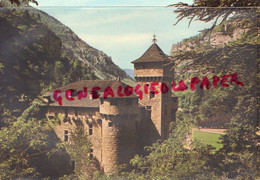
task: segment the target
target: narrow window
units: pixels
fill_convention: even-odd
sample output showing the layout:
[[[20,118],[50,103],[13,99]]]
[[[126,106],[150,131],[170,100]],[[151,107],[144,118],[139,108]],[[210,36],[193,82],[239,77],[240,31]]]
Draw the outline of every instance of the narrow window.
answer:
[[[110,127],[114,125],[113,124],[112,122],[108,122],[108,126]]]
[[[92,124],[89,124],[89,135],[92,135],[93,131],[93,128],[92,130],[93,126]]]
[[[78,116],[78,111],[79,110],[75,109],[75,116]]]
[[[68,140],[68,130],[64,130],[64,141],[67,142]]]
[[[68,109],[65,109],[65,118],[69,117],[68,116]]]
[[[93,157],[93,149],[90,149],[90,153],[89,156],[91,160]]]

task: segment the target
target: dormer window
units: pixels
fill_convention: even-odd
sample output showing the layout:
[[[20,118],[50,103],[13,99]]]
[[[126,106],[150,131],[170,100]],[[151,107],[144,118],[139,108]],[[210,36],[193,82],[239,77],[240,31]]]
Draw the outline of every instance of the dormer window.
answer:
[[[70,92],[69,97],[73,97],[77,96],[77,90],[75,89],[69,89]]]

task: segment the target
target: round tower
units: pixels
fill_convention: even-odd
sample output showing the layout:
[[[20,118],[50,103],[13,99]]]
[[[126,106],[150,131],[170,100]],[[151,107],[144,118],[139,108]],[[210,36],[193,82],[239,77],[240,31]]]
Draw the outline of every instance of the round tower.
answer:
[[[116,170],[120,164],[127,163],[131,160],[136,153],[137,136],[136,136],[138,121],[137,122],[138,104],[138,98],[135,96],[130,96],[126,97],[118,97],[103,99],[105,98],[100,98],[100,113],[102,117],[102,165],[105,173],[110,173]]]

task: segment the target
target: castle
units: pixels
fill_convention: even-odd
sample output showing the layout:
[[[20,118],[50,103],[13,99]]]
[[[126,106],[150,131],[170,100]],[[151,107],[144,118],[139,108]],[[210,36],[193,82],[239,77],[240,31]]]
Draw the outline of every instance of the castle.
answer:
[[[46,115],[48,119],[52,119],[59,114],[63,115],[62,121],[54,127],[54,131],[61,140],[69,142],[70,130],[77,127],[80,124],[84,126],[84,130],[88,133],[92,146],[90,156],[97,158],[105,173],[114,172],[120,164],[127,163],[136,154],[142,154],[145,146],[151,145],[159,139],[165,140],[168,136],[169,130],[169,125],[171,121],[175,121],[175,116],[178,106],[177,98],[171,93],[170,89],[168,93],[161,93],[160,91],[150,90],[151,83],[158,82],[156,88],[160,90],[160,86],[163,82],[170,87],[173,80],[173,63],[163,52],[155,42],[148,49],[139,59],[132,62],[134,65],[134,75],[135,79],[140,86],[140,89],[144,90],[142,99],[138,98],[134,93],[127,96],[122,96],[116,95],[113,97],[109,96],[105,99],[102,95],[98,98],[94,98],[90,95],[84,98],[77,98],[78,93],[86,87],[89,90],[98,87],[98,95],[104,94],[105,89],[109,86],[116,92],[118,87],[121,86],[123,90],[127,85],[121,82],[119,77],[115,81],[107,80],[83,80],[58,88],[61,93],[60,96],[63,100],[62,105],[53,100],[53,94],[49,93],[45,98],[49,100],[46,106]],[[69,96],[75,100],[70,101],[64,97],[68,95],[64,92],[70,89],[72,93]]]

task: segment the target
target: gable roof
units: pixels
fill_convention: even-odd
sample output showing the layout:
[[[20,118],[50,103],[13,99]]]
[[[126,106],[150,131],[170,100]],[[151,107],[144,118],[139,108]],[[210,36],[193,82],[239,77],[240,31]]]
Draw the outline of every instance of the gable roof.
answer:
[[[164,62],[169,60],[168,56],[164,54],[164,53],[156,43],[153,43],[145,53],[138,59],[132,62],[133,63],[151,62]]]

